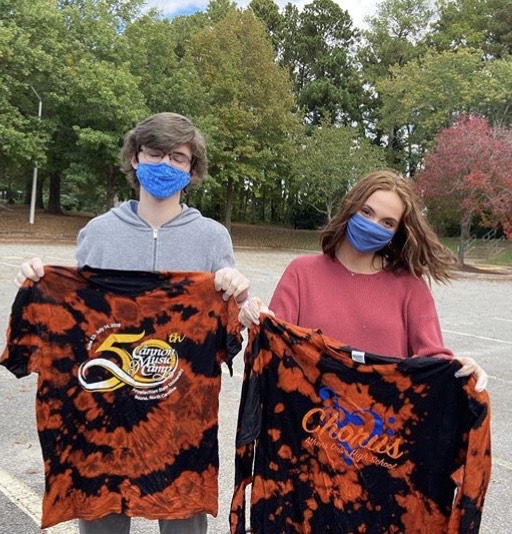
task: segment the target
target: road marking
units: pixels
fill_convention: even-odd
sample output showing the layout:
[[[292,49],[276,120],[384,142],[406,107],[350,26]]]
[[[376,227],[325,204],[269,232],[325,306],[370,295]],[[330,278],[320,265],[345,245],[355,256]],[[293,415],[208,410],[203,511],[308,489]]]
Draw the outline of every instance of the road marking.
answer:
[[[512,470],[512,462],[504,460],[497,458],[493,458],[492,460],[493,464],[497,465],[501,467],[504,467],[505,469]]]
[[[0,467],[0,491],[24,513],[28,516],[39,526],[41,521],[41,497],[34,492],[22,482],[18,480]],[[79,534],[79,529],[69,522],[66,522],[44,530],[45,534]]]
[[[512,381],[510,380],[505,379],[498,377],[490,375],[489,374],[489,378],[506,384],[512,384]]]
[[[18,267],[21,265],[19,264],[12,264],[7,262],[1,261],[0,260],[0,265],[2,265],[10,267]]]
[[[482,340],[489,341],[494,341],[492,342],[507,344],[512,345],[512,341],[503,340],[499,339],[482,336],[455,331],[445,329],[441,329],[445,332],[466,337],[470,337]]]
[[[74,259],[58,256],[45,256],[45,264],[49,264],[56,265],[62,264],[62,266],[74,266],[70,263],[76,263]],[[20,258],[19,262],[15,263],[11,263],[7,261],[0,261],[0,265],[3,265],[8,267],[12,267],[19,268],[23,260]],[[48,261],[52,259],[54,261]]]
[[[503,318],[499,317],[494,317],[493,320],[500,321],[512,322],[512,319]]]

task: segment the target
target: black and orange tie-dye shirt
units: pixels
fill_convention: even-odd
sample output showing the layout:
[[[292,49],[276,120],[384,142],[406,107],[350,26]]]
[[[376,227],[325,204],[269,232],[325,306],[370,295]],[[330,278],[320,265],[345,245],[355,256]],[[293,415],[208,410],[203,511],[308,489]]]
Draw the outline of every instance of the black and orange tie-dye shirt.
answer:
[[[218,514],[218,407],[223,361],[231,368],[232,359],[242,346],[235,299],[224,302],[221,292],[215,291],[212,273],[155,273],[98,270],[45,266],[45,276],[37,283],[26,282],[16,296],[9,323],[6,348],[0,362],[18,377],[38,372],[36,409],[37,425],[44,460],[46,485],[43,501],[42,529],[76,517],[91,520],[113,513],[157,519],[185,518],[198,513]]]
[[[453,360],[423,357],[400,359],[364,354],[310,329],[300,328],[267,316],[259,326],[251,327],[245,355],[245,374],[238,422],[235,485],[230,518],[231,534],[246,533],[245,488],[252,483],[250,494],[250,533],[258,534],[473,534],[478,532],[491,467],[489,399],[487,393],[474,392],[474,378],[462,379],[453,377],[460,364]]]

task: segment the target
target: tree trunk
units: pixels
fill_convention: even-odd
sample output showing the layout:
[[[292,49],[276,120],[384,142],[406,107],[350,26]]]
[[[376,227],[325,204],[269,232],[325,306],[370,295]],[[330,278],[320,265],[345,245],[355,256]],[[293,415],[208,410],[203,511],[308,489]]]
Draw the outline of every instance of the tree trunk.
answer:
[[[36,208],[42,209],[44,208],[43,199],[43,192],[44,178],[40,177],[37,183],[36,204],[35,203]]]
[[[251,222],[252,224],[256,224],[257,220],[257,199],[253,192],[252,187],[251,189]]]
[[[264,190],[259,200],[260,206],[260,221],[265,222],[266,222],[266,194],[265,190]]]
[[[326,212],[328,221],[329,223],[332,219],[332,215],[334,204],[333,200],[331,199],[330,199],[326,201]]]
[[[458,260],[460,265],[464,265],[464,259],[465,253],[466,243],[470,238],[470,231],[472,219],[472,214],[467,215],[462,217],[460,225],[460,238],[458,250]]]
[[[49,213],[58,214],[62,214],[62,211],[60,203],[61,177],[58,172],[52,172],[50,175],[49,194],[48,207],[47,209]]]
[[[461,233],[459,240],[458,251],[458,259],[459,265],[463,265],[464,263],[464,255],[465,241],[462,234],[462,230]]]
[[[225,226],[231,234],[231,225],[232,213],[233,199],[234,189],[233,178],[229,177],[227,182],[226,195],[225,218]]]
[[[115,188],[115,173],[113,167],[109,166],[106,170],[107,181],[106,188],[106,209],[108,210],[114,206]]]
[[[44,209],[43,200],[43,186],[44,180],[39,173],[37,181],[35,207],[39,209]],[[33,182],[33,171],[27,178],[25,184],[24,199],[23,203],[29,207],[31,203],[32,190]]]
[[[24,194],[24,198],[23,203],[25,205],[30,206],[31,201],[32,181],[32,176],[31,174],[29,178],[27,175],[27,178],[25,182]]]

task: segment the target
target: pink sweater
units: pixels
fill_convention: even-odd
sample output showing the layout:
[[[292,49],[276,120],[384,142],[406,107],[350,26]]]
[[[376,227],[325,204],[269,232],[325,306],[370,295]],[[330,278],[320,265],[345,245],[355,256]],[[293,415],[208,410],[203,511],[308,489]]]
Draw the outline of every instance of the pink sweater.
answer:
[[[296,258],[287,267],[276,288],[269,307],[280,318],[296,325],[320,330],[324,334],[344,342],[354,348],[377,354],[398,357],[441,355],[452,357],[452,352],[444,347],[439,321],[432,294],[425,281],[406,273],[398,274],[382,271],[372,275],[352,273],[339,262],[322,254]]]

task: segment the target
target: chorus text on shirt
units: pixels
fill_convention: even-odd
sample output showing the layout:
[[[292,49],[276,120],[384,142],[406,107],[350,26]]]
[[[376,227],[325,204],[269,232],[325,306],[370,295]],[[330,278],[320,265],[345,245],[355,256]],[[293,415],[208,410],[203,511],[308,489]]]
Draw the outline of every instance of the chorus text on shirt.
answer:
[[[403,453],[400,449],[402,442],[400,438],[394,436],[394,432],[391,427],[386,428],[382,417],[376,411],[368,409],[364,410],[358,409],[351,412],[341,405],[338,395],[332,389],[325,387],[319,391],[320,397],[328,404],[323,407],[313,408],[304,415],[302,422],[302,426],[305,431],[316,436],[312,444],[320,444],[325,447],[328,439],[338,448],[342,458],[347,465],[352,465],[354,461],[362,460],[362,455],[353,455],[356,450],[363,449],[378,454],[386,455],[395,460],[401,457]],[[387,422],[392,425],[395,418],[389,417]]]

